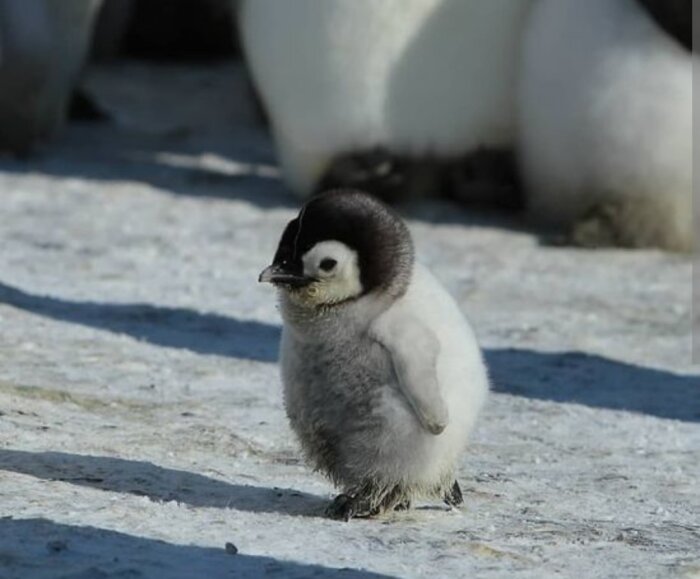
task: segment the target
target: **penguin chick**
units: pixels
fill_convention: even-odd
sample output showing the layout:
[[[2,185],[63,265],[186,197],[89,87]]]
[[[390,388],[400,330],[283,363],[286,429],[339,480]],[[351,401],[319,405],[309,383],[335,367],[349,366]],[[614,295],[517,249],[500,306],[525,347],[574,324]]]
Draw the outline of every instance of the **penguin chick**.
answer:
[[[463,502],[455,475],[456,466],[488,392],[487,373],[474,334],[455,302],[428,270],[414,261],[413,243],[406,225],[385,205],[363,192],[336,189],[311,199],[285,228],[272,264],[261,273],[260,282],[272,282],[278,289],[283,321],[280,359],[287,415],[309,462],[343,490],[327,509],[327,516],[340,519],[377,515],[396,508],[407,508],[415,496],[440,497],[451,506]]]

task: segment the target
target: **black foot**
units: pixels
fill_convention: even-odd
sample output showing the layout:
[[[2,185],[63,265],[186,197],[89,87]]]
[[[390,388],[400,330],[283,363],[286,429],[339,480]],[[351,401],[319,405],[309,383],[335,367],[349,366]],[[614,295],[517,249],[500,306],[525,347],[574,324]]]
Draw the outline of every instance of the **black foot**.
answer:
[[[394,506],[394,510],[397,511],[407,511],[411,509],[412,508],[412,504],[410,500],[404,500]]]
[[[460,505],[464,502],[461,489],[457,481],[454,481],[452,488],[444,494],[443,500],[448,506],[455,507]]]
[[[373,517],[385,512],[395,510],[407,510],[412,505],[400,486],[388,487],[377,486],[373,481],[360,486],[355,492],[338,495],[326,509],[326,516],[333,519],[348,521],[352,518],[362,518]]]
[[[389,203],[432,195],[440,190],[440,163],[430,159],[413,159],[395,154],[386,149],[379,147],[373,149],[342,154],[336,157],[317,186],[317,192],[335,188],[354,188],[363,190]]]
[[[375,516],[380,512],[380,507],[372,507],[369,499],[360,495],[354,496],[343,494],[339,494],[331,503],[327,508],[325,512],[326,516],[332,519],[348,522],[352,518],[363,518]]]
[[[620,234],[618,225],[624,217],[622,209],[618,204],[612,203],[594,205],[574,224],[571,234],[571,241],[576,245],[588,248],[610,247],[626,245]]]
[[[524,209],[524,200],[521,187],[519,182],[515,156],[512,151],[493,149],[480,149],[464,157],[447,164],[444,173],[444,191],[448,196],[456,201],[472,207],[481,207],[499,209],[507,211],[518,211]]]

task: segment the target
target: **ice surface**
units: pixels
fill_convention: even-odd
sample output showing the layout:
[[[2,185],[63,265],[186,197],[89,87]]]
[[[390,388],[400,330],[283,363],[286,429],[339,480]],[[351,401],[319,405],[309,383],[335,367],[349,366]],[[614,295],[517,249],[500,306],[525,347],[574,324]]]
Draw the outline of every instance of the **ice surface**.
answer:
[[[190,74],[179,68],[148,69],[131,66],[93,71],[88,84],[116,116],[113,125],[75,127],[33,160],[0,160],[0,574],[1,578],[322,577],[696,577],[700,575],[700,375],[691,364],[690,258],[653,251],[587,251],[553,245],[519,225],[434,202],[404,208],[421,257],[453,293],[474,324],[487,355],[495,388],[459,473],[467,504],[457,512],[433,503],[380,520],[337,523],[320,516],[334,489],[303,464],[284,417],[276,360],[279,320],[272,289],[257,284],[257,274],[270,260],[284,224],[296,211],[296,202],[278,181],[269,139],[251,122],[236,90],[237,69],[225,65]],[[227,541],[238,547],[236,556],[225,551]]]

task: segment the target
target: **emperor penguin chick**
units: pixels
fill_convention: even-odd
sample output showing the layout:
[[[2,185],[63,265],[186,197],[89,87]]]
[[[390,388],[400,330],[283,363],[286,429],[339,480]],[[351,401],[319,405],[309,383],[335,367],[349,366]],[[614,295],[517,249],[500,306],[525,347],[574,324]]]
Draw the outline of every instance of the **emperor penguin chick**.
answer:
[[[487,373],[474,334],[454,300],[426,268],[415,262],[410,232],[400,218],[375,198],[359,191],[335,190],[310,199],[284,231],[272,264],[261,273],[260,281],[273,283],[278,289],[284,323],[280,357],[286,412],[308,460],[343,490],[327,509],[327,516],[340,519],[377,515],[389,510],[408,507],[414,497],[439,497],[451,506],[463,502],[454,472],[488,391]]]

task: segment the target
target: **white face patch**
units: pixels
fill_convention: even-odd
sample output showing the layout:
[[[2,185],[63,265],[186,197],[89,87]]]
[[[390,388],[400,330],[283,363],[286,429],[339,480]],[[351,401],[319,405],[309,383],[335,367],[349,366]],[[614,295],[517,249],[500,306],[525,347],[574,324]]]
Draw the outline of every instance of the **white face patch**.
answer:
[[[316,305],[332,304],[340,302],[359,296],[362,292],[357,252],[339,241],[330,240],[321,242],[315,245],[302,256],[304,274],[318,280],[309,285],[305,294],[306,300]]]

